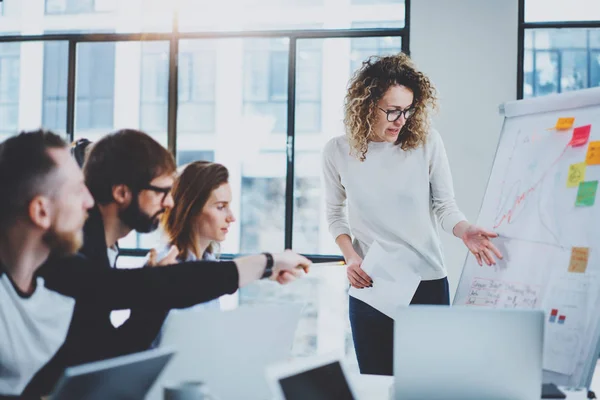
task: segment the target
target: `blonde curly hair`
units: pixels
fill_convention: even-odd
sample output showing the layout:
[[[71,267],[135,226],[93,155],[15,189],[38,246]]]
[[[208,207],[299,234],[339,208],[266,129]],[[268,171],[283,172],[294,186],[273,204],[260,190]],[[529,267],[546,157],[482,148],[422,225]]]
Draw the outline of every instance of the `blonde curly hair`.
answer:
[[[437,109],[437,97],[436,90],[427,76],[417,70],[409,56],[403,53],[389,56],[371,56],[355,73],[351,79],[345,99],[345,113],[344,122],[352,155],[363,161],[365,160],[369,142],[374,134],[373,127],[376,121],[378,102],[392,85],[401,85],[411,90],[414,96],[413,105],[415,112],[406,122],[400,131],[395,144],[400,145],[403,150],[409,150],[414,149],[425,143],[430,126],[429,111]]]

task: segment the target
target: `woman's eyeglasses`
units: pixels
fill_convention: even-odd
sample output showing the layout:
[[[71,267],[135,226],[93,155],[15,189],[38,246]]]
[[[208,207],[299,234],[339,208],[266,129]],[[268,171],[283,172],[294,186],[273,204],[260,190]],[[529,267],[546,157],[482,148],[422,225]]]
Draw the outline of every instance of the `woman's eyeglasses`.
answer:
[[[385,113],[386,113],[388,122],[394,122],[398,120],[403,114],[406,121],[409,118],[413,115],[415,111],[415,107],[409,107],[403,110],[396,109],[390,110],[386,110],[382,108],[378,107],[379,109]]]

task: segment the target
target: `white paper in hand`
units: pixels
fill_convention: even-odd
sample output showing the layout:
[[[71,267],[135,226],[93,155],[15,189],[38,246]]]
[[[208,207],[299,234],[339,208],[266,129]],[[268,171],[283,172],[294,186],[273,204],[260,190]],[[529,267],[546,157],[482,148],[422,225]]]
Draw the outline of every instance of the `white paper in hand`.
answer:
[[[351,287],[348,294],[370,305],[393,319],[397,307],[409,305],[419,285],[421,278],[397,253],[391,253],[384,250],[378,242],[374,241],[364,259],[361,268],[370,276],[373,281],[373,287],[360,289]]]

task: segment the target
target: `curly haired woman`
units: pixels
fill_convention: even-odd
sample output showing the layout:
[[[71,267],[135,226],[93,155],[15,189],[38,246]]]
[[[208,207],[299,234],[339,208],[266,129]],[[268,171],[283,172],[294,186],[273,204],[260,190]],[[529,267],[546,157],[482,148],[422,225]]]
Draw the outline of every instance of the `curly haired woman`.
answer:
[[[449,305],[449,293],[447,276],[437,225],[461,239],[476,258],[479,264],[494,265],[495,257],[502,258],[501,254],[491,241],[498,234],[468,223],[455,202],[451,174],[444,146],[439,133],[430,127],[430,112],[436,108],[436,91],[428,78],[416,68],[406,54],[369,58],[355,74],[350,83],[345,102],[345,119],[346,135],[333,138],[326,144],[323,154],[327,218],[330,230],[346,261],[348,278],[352,286],[359,289],[373,286],[373,280],[360,266],[373,241],[377,241],[385,250],[400,253],[405,263],[394,267],[415,269],[422,279],[410,304]],[[361,374],[393,375],[393,319],[358,299],[349,296],[349,311],[355,349]],[[348,219],[345,211],[348,206]]]

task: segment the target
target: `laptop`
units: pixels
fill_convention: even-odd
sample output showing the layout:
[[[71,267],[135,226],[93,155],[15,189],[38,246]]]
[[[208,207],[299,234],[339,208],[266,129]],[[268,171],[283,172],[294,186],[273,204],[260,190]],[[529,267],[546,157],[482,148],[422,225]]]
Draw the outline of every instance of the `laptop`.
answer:
[[[158,376],[174,355],[173,351],[167,348],[156,349],[68,368],[63,373],[49,399],[54,400],[108,400],[143,399]]]
[[[162,400],[163,386],[178,384],[183,381],[201,381],[205,383],[212,394],[220,400],[236,399],[255,400],[263,400],[271,397],[265,376],[265,369],[267,365],[290,359],[295,333],[303,306],[299,304],[262,304],[243,306],[231,311],[221,311],[216,309],[187,310],[171,312],[166,322],[160,345],[176,349],[177,355],[159,378],[147,398],[151,400]]]
[[[394,339],[394,387],[396,400],[482,400],[524,400],[541,399],[544,321],[544,313],[540,310],[507,310],[458,306],[451,307],[437,306],[411,306],[398,309],[395,320]]]
[[[274,400],[353,400],[359,400],[356,389],[352,385],[348,378],[348,368],[342,359],[333,355],[325,355],[296,359],[292,361],[274,364],[267,367],[266,376]]]

